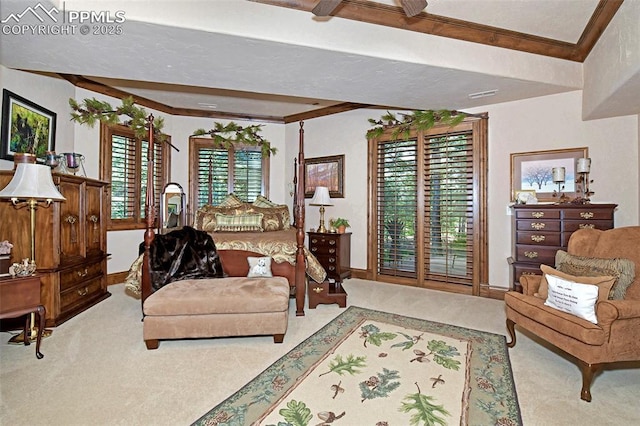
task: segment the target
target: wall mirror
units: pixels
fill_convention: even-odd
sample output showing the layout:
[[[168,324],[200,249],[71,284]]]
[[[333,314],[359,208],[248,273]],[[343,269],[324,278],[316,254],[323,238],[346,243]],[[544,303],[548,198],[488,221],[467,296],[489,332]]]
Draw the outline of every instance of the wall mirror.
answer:
[[[174,182],[170,182],[165,185],[161,197],[161,207],[160,212],[162,216],[160,222],[163,228],[169,230],[181,227],[186,225],[186,207],[185,194],[181,185]]]

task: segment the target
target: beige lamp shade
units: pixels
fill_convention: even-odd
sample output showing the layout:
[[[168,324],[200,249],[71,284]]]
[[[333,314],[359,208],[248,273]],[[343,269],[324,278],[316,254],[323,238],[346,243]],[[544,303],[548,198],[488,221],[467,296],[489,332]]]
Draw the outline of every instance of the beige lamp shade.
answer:
[[[310,205],[327,206],[332,206],[331,197],[330,199],[329,191],[327,187],[319,186],[315,188],[314,196],[310,201]]]
[[[53,182],[50,167],[45,165],[24,163],[19,163],[12,179],[6,187],[0,191],[0,198],[6,198],[14,200],[36,200],[59,201],[66,200],[56,188]]]

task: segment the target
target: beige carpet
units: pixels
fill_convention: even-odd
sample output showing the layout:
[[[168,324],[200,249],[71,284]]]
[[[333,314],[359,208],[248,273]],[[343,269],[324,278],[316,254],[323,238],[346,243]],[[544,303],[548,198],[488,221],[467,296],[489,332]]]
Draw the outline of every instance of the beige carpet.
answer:
[[[162,341],[158,350],[147,351],[143,342],[139,301],[125,295],[123,284],[109,287],[113,296],[55,329],[54,334],[42,343],[43,360],[36,360],[33,346],[28,347],[5,344],[11,334],[0,333],[0,425],[188,425],[233,393],[271,364],[342,311],[337,305],[321,305],[307,312],[306,317],[296,317],[292,300],[289,327],[283,344],[274,344],[271,337],[236,338],[182,341]],[[518,343],[510,355],[524,425],[639,425],[640,363],[633,369],[606,370],[596,378],[592,386],[593,401],[589,404],[579,399],[581,380],[579,371],[569,358],[531,339],[518,330]],[[345,282],[349,304],[492,332],[505,334],[503,301],[500,301],[353,279]]]

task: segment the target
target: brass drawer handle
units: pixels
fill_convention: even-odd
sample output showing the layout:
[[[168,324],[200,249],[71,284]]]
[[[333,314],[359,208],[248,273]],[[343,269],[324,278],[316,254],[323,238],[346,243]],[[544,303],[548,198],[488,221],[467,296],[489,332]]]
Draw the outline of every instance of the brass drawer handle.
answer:
[[[331,254],[335,253],[336,250],[332,248],[333,249],[329,249],[329,253]]]
[[[329,244],[331,245],[335,245],[336,243],[336,241],[334,240],[329,240]]]
[[[595,225],[593,224],[579,224],[579,229],[594,229],[595,227]]]
[[[531,238],[532,241],[540,243],[539,242],[545,241],[546,237],[543,235],[532,235]]]
[[[592,212],[580,212],[580,217],[584,219],[590,219],[594,217],[594,213]]]
[[[315,242],[316,244],[318,240],[315,238],[314,238],[310,241],[315,244]]]
[[[96,223],[97,223],[99,219],[98,216],[94,215],[90,215],[89,217],[89,221],[95,224]]]
[[[336,261],[336,259],[334,258],[330,258],[327,260],[331,263],[335,263]]]
[[[82,278],[87,276],[88,274],[88,268],[85,268],[84,271],[77,271],[77,275]]]
[[[527,272],[522,272],[521,276],[522,275],[531,276],[536,275],[535,273],[526,271]]]
[[[317,247],[312,247],[311,250],[313,252],[317,251]]]
[[[525,251],[524,253],[525,257],[532,259],[537,258],[538,256],[538,252],[534,251]]]
[[[336,267],[335,269],[335,266],[332,265],[327,268],[331,271],[335,271]]]
[[[545,223],[534,222],[532,223],[531,224],[531,228],[538,230],[544,229],[546,225]]]
[[[85,287],[82,289],[77,290],[78,295],[81,296],[86,296],[88,293],[89,292],[88,287]]]
[[[544,217],[545,213],[543,212],[532,212],[532,216],[537,219]]]
[[[323,292],[323,288],[321,287],[317,287],[313,288],[313,290],[314,292],[319,294],[319,293]]]

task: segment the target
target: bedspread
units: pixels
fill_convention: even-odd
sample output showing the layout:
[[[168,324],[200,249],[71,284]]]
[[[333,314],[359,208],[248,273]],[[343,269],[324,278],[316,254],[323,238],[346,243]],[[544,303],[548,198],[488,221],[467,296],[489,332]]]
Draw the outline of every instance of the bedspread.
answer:
[[[220,232],[210,233],[218,250],[245,250],[271,257],[276,263],[287,262],[295,266],[297,249],[296,236],[296,230],[292,228],[287,230],[264,232]],[[326,272],[313,254],[308,251],[307,247],[303,247],[306,260],[306,271],[308,276],[316,282],[321,283],[326,279]],[[140,295],[140,288],[142,255],[132,264],[125,282],[125,288],[135,295]]]

